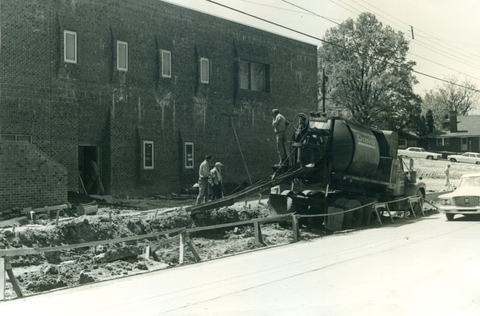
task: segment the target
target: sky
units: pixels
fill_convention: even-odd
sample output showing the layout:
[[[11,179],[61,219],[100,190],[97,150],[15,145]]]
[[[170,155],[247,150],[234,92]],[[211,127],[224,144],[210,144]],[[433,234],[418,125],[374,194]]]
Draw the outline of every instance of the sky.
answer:
[[[192,9],[312,44],[320,46],[326,31],[349,18],[356,20],[361,12],[372,12],[384,26],[388,25],[397,31],[401,31],[409,42],[410,49],[407,58],[416,62],[414,69],[416,78],[419,82],[414,88],[415,92],[423,96],[428,91],[445,84],[443,80],[449,80],[447,76],[456,76],[461,84],[465,79],[476,85],[480,91],[480,15],[480,1],[476,0],[209,0],[160,0]],[[273,23],[266,22],[238,12],[239,10]]]

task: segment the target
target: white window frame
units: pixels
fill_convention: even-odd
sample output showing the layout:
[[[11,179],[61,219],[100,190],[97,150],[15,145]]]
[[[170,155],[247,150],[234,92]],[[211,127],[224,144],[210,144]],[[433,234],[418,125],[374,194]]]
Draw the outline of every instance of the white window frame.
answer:
[[[209,82],[210,72],[210,60],[207,58],[202,58],[204,57],[200,58],[200,82],[206,84],[210,83]]]
[[[194,147],[194,143],[192,142],[185,142],[184,145],[184,165],[185,169],[192,169],[194,168],[195,154]],[[191,150],[191,156],[190,158],[189,155],[189,154]],[[192,149],[190,150],[187,149],[190,148]]]
[[[171,78],[172,74],[172,64],[171,51],[165,50],[160,50],[161,58],[161,74],[163,78]],[[166,72],[167,68],[167,64],[168,66],[169,73]],[[168,56],[168,65],[167,63],[166,56]]]
[[[128,71],[128,43],[126,42],[117,40],[117,70],[122,71]],[[124,63],[125,61],[125,67],[122,67],[120,64],[121,60],[120,55],[120,47],[123,47],[121,46],[125,47],[125,58]]]
[[[77,32],[66,30],[64,30],[64,62],[67,63],[71,63],[76,64],[77,62]],[[74,58],[72,59],[67,58],[67,47],[68,49],[67,40],[67,36],[69,35],[73,35],[74,37]]]
[[[152,141],[143,141],[142,144],[142,155],[143,165],[143,169],[148,170],[154,169],[154,142]],[[151,156],[151,166],[146,164],[147,157],[146,156],[146,145],[151,145],[151,151],[152,149]]]

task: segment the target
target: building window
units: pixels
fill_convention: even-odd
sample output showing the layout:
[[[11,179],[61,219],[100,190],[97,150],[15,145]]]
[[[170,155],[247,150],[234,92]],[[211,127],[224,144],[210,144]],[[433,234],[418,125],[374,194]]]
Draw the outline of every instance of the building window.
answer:
[[[450,139],[448,138],[437,138],[436,141],[437,147],[441,147],[450,146]]]
[[[154,145],[153,141],[143,141],[143,169],[154,169]]]
[[[128,43],[126,42],[121,41],[117,41],[117,69],[121,71],[127,71],[128,69]]]
[[[200,58],[200,82],[203,83],[208,84],[209,82],[209,59],[205,58]]]
[[[32,136],[30,135],[25,135],[7,134],[0,134],[0,139],[1,139],[9,141],[24,141],[30,143],[32,143]]]
[[[185,158],[184,157],[185,165],[185,169],[193,169],[194,167],[194,146],[193,142],[185,142],[184,148],[184,152]]]
[[[161,65],[162,77],[167,78],[171,78],[171,53],[170,51],[162,50],[161,51]]]
[[[77,63],[77,33],[72,31],[69,31],[65,30],[64,33],[64,61],[67,63]]]
[[[267,84],[269,80],[268,75],[268,65],[246,61],[241,60],[239,63],[239,89],[250,90],[255,91],[268,92]]]

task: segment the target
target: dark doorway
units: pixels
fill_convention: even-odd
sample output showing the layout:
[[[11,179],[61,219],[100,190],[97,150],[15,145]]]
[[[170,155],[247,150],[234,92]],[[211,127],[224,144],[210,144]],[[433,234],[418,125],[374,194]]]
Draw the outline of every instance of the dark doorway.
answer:
[[[97,146],[79,146],[78,155],[79,174],[81,178],[80,190],[86,194],[104,194],[104,188],[102,182],[100,157],[99,150]]]

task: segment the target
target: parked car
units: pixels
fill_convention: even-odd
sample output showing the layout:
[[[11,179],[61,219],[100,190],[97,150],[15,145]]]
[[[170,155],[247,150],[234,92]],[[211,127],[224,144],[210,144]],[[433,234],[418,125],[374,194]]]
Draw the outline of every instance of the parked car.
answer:
[[[470,152],[466,152],[460,155],[456,154],[450,155],[447,156],[447,159],[452,162],[460,162],[467,163],[480,164],[480,153]]]
[[[476,214],[480,214],[480,173],[475,173],[471,174],[466,174],[461,176],[459,183],[458,188],[452,192],[438,196],[440,204],[438,210],[446,215],[447,220],[451,221],[456,214],[471,215]]]
[[[405,157],[414,158],[420,158],[433,159],[437,160],[441,159],[441,155],[442,154],[425,151],[425,149],[418,147],[409,147],[405,149],[399,149],[398,151],[398,155]]]

